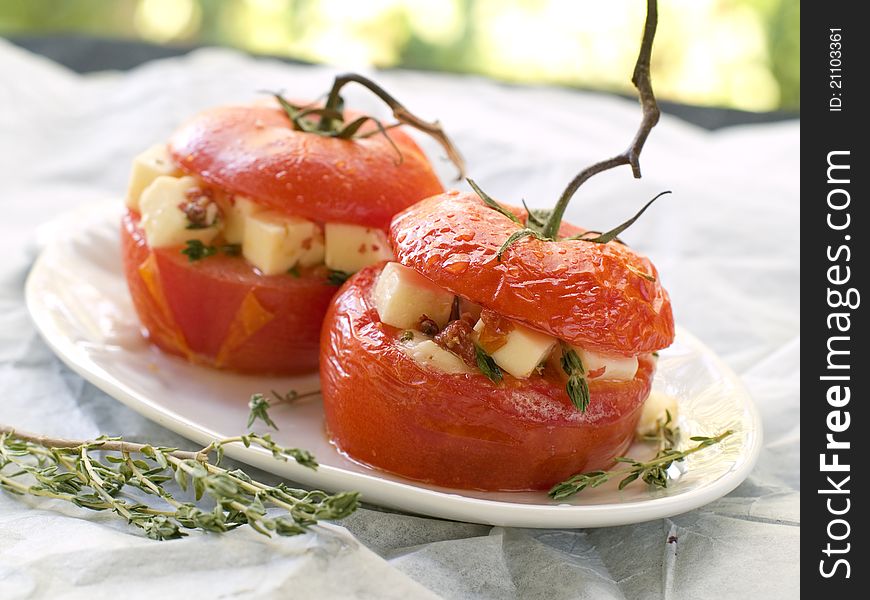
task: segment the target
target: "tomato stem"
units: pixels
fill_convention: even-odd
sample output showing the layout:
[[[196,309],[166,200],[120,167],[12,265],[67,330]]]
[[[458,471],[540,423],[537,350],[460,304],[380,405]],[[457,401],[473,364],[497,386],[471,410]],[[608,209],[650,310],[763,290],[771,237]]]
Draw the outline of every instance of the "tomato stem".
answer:
[[[638,130],[629,147],[620,154],[589,166],[576,175],[562,193],[543,229],[544,237],[556,239],[567,206],[579,187],[587,180],[598,173],[623,165],[630,165],[635,178],[641,178],[639,156],[652,128],[658,123],[660,113],[652,87],[650,75],[650,66],[652,47],[657,25],[657,0],[647,0],[647,12],[642,41],[632,78],[633,85],[637,88],[642,109],[642,120]]]
[[[349,83],[358,83],[373,93],[390,107],[398,123],[410,126],[432,137],[443,147],[449,159],[459,170],[457,180],[461,180],[464,176],[465,170],[464,160],[450,139],[449,139],[438,121],[428,122],[416,116],[377,83],[361,75],[353,73],[348,73],[337,76],[327,98],[325,107],[327,111],[342,111],[343,103],[340,94],[341,89]],[[324,132],[334,129],[333,117],[325,116],[320,120],[319,129]],[[387,126],[382,129],[388,129],[393,126]]]

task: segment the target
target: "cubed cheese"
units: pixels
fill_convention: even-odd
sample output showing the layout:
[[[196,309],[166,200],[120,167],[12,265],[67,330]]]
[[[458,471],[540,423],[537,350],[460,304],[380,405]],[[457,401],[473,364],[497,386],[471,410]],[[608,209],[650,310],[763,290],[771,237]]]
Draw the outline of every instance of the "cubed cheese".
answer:
[[[414,360],[423,366],[452,374],[469,373],[470,369],[466,365],[463,360],[451,352],[442,348],[431,340],[427,339],[426,340],[408,344],[408,352]]]
[[[231,199],[227,198],[219,199],[224,219],[224,225],[223,236],[227,243],[232,244],[242,244],[244,240],[245,228],[245,222],[249,216],[257,212],[264,211],[261,207],[249,199],[241,196],[236,196]]]
[[[533,330],[517,323],[513,323],[513,328],[507,335],[504,344],[490,355],[498,366],[513,376],[519,378],[528,378],[539,364],[544,361],[556,345],[557,340],[551,336]],[[479,334],[483,328],[483,321],[479,319],[474,329]]]
[[[638,361],[636,357],[628,357],[613,355],[602,354],[586,350],[580,347],[574,347],[578,354],[587,373],[591,373],[604,367],[604,372],[596,378],[611,380],[621,380],[626,381],[634,378],[638,368]]]
[[[325,264],[331,269],[352,273],[356,272],[369,265],[385,260],[390,260],[394,258],[389,242],[385,233],[379,229],[340,223],[326,223],[325,228]]]
[[[669,412],[672,420],[672,426],[674,426],[677,419],[677,403],[675,398],[661,392],[653,391],[644,403],[640,419],[638,423],[637,430],[641,435],[654,433],[656,429],[657,421],[661,420],[663,423],[666,418],[666,413]]]
[[[219,218],[213,225],[204,228],[188,229],[191,224],[180,207],[189,200],[187,192],[198,187],[198,181],[192,177],[183,177],[159,176],[142,193],[139,204],[141,215],[141,226],[145,232],[148,244],[154,248],[181,245],[190,240],[198,240],[204,243],[210,243],[221,231],[221,222]]]
[[[136,211],[140,211],[140,198],[144,190],[157,178],[161,176],[179,177],[181,172],[172,160],[165,144],[159,144],[148,149],[134,159],[128,185],[126,200],[127,207]]]
[[[265,275],[283,274],[296,265],[309,266],[323,262],[323,239],[321,229],[313,222],[301,218],[284,215],[275,211],[263,211],[250,214],[245,220],[244,238],[242,244],[242,252],[244,257]]]
[[[385,266],[378,279],[373,294],[373,300],[381,321],[389,325],[403,329],[418,329],[420,316],[425,315],[437,323],[439,327],[444,327],[449,319],[454,295],[439,287],[412,269],[392,261]]]

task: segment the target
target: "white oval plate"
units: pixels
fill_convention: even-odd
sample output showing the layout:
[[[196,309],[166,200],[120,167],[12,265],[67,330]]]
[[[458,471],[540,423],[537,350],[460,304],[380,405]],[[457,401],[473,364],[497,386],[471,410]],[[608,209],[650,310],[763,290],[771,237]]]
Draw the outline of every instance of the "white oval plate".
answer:
[[[690,457],[681,466],[682,474],[665,489],[652,491],[640,483],[619,491],[613,481],[599,488],[586,490],[567,502],[552,502],[544,492],[493,493],[446,489],[410,481],[356,464],[336,451],[326,438],[319,396],[269,410],[281,430],[272,434],[279,444],[309,449],[321,464],[317,471],[273,460],[268,452],[239,445],[227,448],[228,456],[301,483],[331,491],[358,490],[367,503],[430,516],[495,525],[550,528],[611,526],[651,520],[691,510],[727,494],[748,476],[760,451],[762,435],[760,417],[744,387],[735,374],[694,337],[681,329],[673,346],[661,353],[654,388],[679,400],[679,425],[686,438],[690,435],[713,435],[730,428],[736,432],[722,443]],[[26,301],[32,317],[45,340],[68,366],[99,388],[150,419],[204,446],[214,439],[236,436],[245,430],[250,394],[272,390],[317,390],[317,375],[293,378],[255,377],[212,371],[163,354],[143,341],[122,272],[119,249],[120,202],[85,207],[40,231],[43,250],[26,281]],[[634,447],[631,456],[649,455],[649,448]]]

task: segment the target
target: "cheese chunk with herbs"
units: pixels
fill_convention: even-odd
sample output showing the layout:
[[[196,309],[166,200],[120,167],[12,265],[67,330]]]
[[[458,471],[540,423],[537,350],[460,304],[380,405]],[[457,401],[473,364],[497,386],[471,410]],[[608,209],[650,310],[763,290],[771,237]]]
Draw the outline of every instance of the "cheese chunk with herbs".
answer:
[[[528,378],[532,373],[547,357],[554,348],[558,341],[553,337],[526,327],[517,323],[513,323],[513,328],[506,336],[504,344],[499,348],[490,354],[497,365],[512,376],[519,378]],[[473,329],[479,334],[484,326],[483,320],[479,320]]]
[[[439,287],[412,269],[395,262],[386,264],[380,275],[374,289],[373,300],[381,321],[389,325],[402,329],[418,329],[420,317],[424,315],[436,322],[442,329],[448,322],[453,302],[453,295]]]
[[[190,240],[196,240],[206,243],[210,242],[221,232],[221,222],[218,218],[218,209],[214,204],[209,216],[210,226],[193,228],[186,213],[182,210],[182,206],[189,201],[189,192],[198,188],[197,179],[188,176],[179,178],[168,176],[159,176],[142,192],[139,204],[141,216],[141,226],[145,233],[148,244],[154,248],[183,245]]]
[[[128,185],[126,200],[127,207],[133,210],[139,211],[142,192],[156,179],[161,176],[179,177],[182,173],[169,156],[166,144],[159,144],[148,149],[134,159]]]
[[[325,263],[328,268],[349,273],[354,273],[369,265],[385,260],[390,260],[394,258],[389,242],[385,233],[379,229],[341,223],[326,223],[325,228]]]
[[[641,416],[638,423],[637,430],[641,435],[655,433],[657,421],[665,422],[668,411],[671,416],[671,427],[675,427],[678,415],[677,410],[677,402],[675,398],[661,392],[653,391],[643,405]]]
[[[461,358],[449,351],[437,345],[434,341],[427,339],[420,341],[416,338],[407,344],[407,350],[411,357],[422,366],[452,374],[470,373],[470,370]]]
[[[633,379],[638,369],[638,362],[637,357],[628,357],[613,355],[602,354],[586,350],[580,347],[574,347],[574,348],[582,362],[585,370],[587,374],[604,368],[604,372],[595,378],[599,379],[628,381]]]
[[[316,223],[301,218],[289,216],[273,211],[263,211],[250,214],[246,217],[242,247],[243,256],[265,275],[283,274],[295,266],[311,266],[322,262],[324,249],[322,232]]]
[[[219,200],[224,219],[224,227],[223,234],[224,238],[228,244],[242,244],[244,240],[246,222],[249,216],[264,210],[264,209],[252,201],[242,196],[236,196],[231,200],[227,199]]]

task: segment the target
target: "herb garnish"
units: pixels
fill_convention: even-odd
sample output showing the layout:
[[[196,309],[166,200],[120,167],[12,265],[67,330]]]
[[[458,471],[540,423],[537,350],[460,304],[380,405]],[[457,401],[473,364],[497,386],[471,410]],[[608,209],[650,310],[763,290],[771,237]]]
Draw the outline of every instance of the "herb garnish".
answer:
[[[240,244],[229,244],[221,245],[219,248],[212,245],[206,245],[200,240],[192,239],[186,241],[186,246],[180,252],[188,257],[189,262],[193,262],[201,260],[217,254],[219,251],[228,256],[241,256],[242,248]]]
[[[579,356],[575,350],[563,342],[562,347],[561,365],[563,370],[568,376],[568,380],[566,386],[566,391],[574,406],[582,412],[586,411],[590,402],[590,393],[586,376],[586,371]]]
[[[174,539],[187,535],[184,528],[219,533],[247,524],[262,535],[292,536],[304,533],[320,519],[342,519],[357,510],[359,494],[352,492],[328,493],[291,488],[282,483],[273,486],[255,481],[240,469],[228,470],[219,466],[226,446],[232,444],[256,445],[269,451],[275,459],[285,461],[291,458],[304,467],[316,469],[318,465],[313,456],[304,450],[279,446],[267,435],[249,434],[215,441],[196,453],[124,441],[118,437],[102,437],[88,441],[56,439],[20,431],[0,425],[0,489],[16,494],[56,498],[96,511],[110,510],[154,540]],[[163,485],[174,479],[185,493],[191,489],[193,500],[181,500],[172,495]],[[207,495],[215,506],[209,509],[200,508],[196,502]],[[270,505],[282,509],[283,514],[270,516],[265,508]],[[215,454],[214,463],[208,459]]]
[[[288,269],[287,273],[295,278],[299,278],[301,275],[300,269],[298,263]]]
[[[329,285],[340,286],[353,274],[343,271],[330,269],[327,278],[327,282]]]
[[[200,240],[196,239],[186,240],[186,247],[180,251],[181,253],[187,256],[190,262],[198,261],[213,255],[217,253],[217,247],[210,245],[206,245]]]
[[[320,390],[316,390],[307,392],[301,394],[294,390],[290,390],[283,394],[271,389],[271,400],[263,394],[259,393],[253,394],[250,399],[248,405],[250,410],[246,427],[250,428],[257,419],[261,420],[268,426],[276,430],[279,429],[267,412],[271,407],[277,404],[287,404],[303,398],[314,396],[320,394]]]
[[[688,456],[720,442],[727,437],[733,434],[733,430],[727,430],[716,436],[694,436],[689,439],[697,444],[684,450],[675,450],[679,434],[678,430],[670,428],[671,414],[666,411],[666,419],[657,423],[657,432],[642,438],[646,440],[659,442],[661,448],[651,460],[644,462],[626,457],[616,457],[616,462],[630,465],[625,469],[604,471],[600,470],[575,475],[565,481],[554,486],[548,493],[551,498],[558,500],[567,498],[588,488],[597,487],[612,479],[622,477],[617,488],[621,490],[639,478],[653,488],[666,488],[668,484],[667,471],[674,462],[681,462]]]
[[[495,383],[498,383],[502,381],[503,377],[501,370],[490,355],[484,351],[480,345],[474,343],[476,363],[479,369],[485,376]]]
[[[403,342],[408,342],[414,339],[414,332],[411,330],[407,330],[403,331],[399,338],[399,341],[405,343]]]

